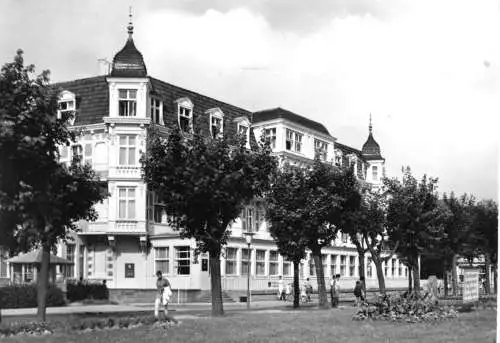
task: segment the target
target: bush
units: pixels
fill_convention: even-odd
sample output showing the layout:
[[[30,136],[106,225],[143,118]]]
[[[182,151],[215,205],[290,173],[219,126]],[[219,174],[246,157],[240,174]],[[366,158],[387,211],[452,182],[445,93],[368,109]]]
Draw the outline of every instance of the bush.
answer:
[[[0,324],[0,337],[6,337],[18,335],[43,335],[52,334],[54,331],[54,327],[50,323],[38,322],[21,322],[19,323],[16,322],[8,324]]]
[[[0,288],[0,297],[2,308],[30,308],[37,307],[37,284],[23,284],[21,285],[11,285]],[[55,286],[56,285],[49,284],[47,294],[47,300],[46,305],[47,307],[60,306],[65,306],[65,301],[62,290]]]
[[[88,299],[103,300],[109,300],[109,293],[108,289],[106,285],[101,283],[94,283],[75,281],[67,281],[67,299],[71,302],[79,301]]]

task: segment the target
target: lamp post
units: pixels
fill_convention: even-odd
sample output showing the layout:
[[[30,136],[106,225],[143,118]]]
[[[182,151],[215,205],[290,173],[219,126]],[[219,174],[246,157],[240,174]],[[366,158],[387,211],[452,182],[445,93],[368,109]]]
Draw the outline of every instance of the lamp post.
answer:
[[[251,270],[250,266],[251,260],[251,254],[250,249],[254,233],[252,232],[244,232],[245,238],[248,247],[247,254],[248,252],[247,259],[248,268],[247,271],[247,309],[250,309],[250,274]]]

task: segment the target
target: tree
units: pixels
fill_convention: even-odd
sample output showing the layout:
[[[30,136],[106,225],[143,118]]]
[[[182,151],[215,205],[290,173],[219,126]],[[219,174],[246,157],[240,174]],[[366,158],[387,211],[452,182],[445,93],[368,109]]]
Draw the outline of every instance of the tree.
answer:
[[[445,220],[443,234],[437,243],[439,256],[441,257],[445,270],[445,294],[447,294],[447,272],[451,270],[452,276],[452,285],[453,295],[457,295],[458,291],[457,264],[458,255],[464,255],[468,249],[475,249],[474,245],[470,244],[474,241],[472,226],[473,218],[473,210],[475,207],[475,199],[471,196],[464,194],[458,199],[453,192],[450,195],[444,194],[442,200],[448,211]]]
[[[179,231],[182,238],[195,239],[198,251],[209,253],[212,297],[212,314],[221,316],[223,312],[220,265],[221,250],[230,235],[229,225],[239,216],[244,205],[253,199],[261,196],[269,188],[271,179],[276,167],[276,160],[271,154],[270,144],[260,144],[253,150],[247,149],[244,137],[230,138],[224,136],[214,139],[205,137],[198,131],[191,136],[185,138],[177,128],[165,140],[155,131],[151,131],[148,140],[148,150],[141,160],[144,178],[150,190],[156,192],[160,201],[166,204],[170,224]]]
[[[405,258],[410,269],[413,273],[414,293],[420,294],[420,281],[419,258],[421,254],[436,247],[436,243],[442,235],[447,210],[438,202],[437,187],[437,178],[428,178],[425,174],[419,183],[412,174],[409,166],[403,173],[402,181],[395,178],[383,180],[389,196],[387,215],[387,234],[391,242],[399,242],[396,252]]]
[[[57,118],[57,96],[49,84],[48,70],[33,78],[34,66],[24,66],[23,53],[19,49],[14,62],[5,64],[1,70],[0,81],[0,214],[2,242],[14,251],[21,250],[26,251],[36,246],[41,246],[43,253],[38,286],[38,319],[44,321],[48,279],[50,251],[59,239],[66,239],[69,233],[76,229],[75,222],[82,219],[90,220],[96,217],[92,205],[105,196],[101,193],[98,180],[89,166],[82,166],[76,159],[69,168],[59,163],[57,145],[68,144],[75,136],[67,129],[66,124],[70,114],[65,115],[61,118]]]
[[[335,238],[342,219],[342,211],[347,210],[353,201],[351,193],[356,192],[355,186],[356,182],[352,169],[340,169],[325,163],[317,157],[312,166],[308,168],[294,170],[294,183],[290,185],[290,193],[296,188],[302,190],[295,195],[294,203],[295,207],[284,208],[280,211],[289,211],[292,216],[296,218],[298,230],[302,230],[302,240],[307,248],[311,251],[315,266],[318,286],[319,306],[326,309],[329,305],[325,283],[321,249],[331,243]],[[279,206],[279,201],[274,200],[275,206]],[[282,239],[289,239],[285,235]],[[278,174],[284,176],[288,174]]]
[[[303,234],[304,220],[302,211],[305,205],[303,195],[304,189],[303,174],[303,170],[292,167],[288,167],[278,171],[275,179],[270,190],[266,196],[266,201],[267,207],[266,214],[266,218],[270,224],[269,231],[276,243],[280,254],[293,263],[294,269],[294,308],[299,307],[299,299],[300,295],[299,288],[299,269],[300,261],[305,258],[306,241]]]
[[[473,230],[477,238],[475,239],[479,252],[484,255],[486,272],[486,287],[488,294],[491,286],[490,274],[489,276],[490,265],[493,265],[494,269],[494,286],[495,294],[497,291],[497,277],[498,239],[498,205],[492,200],[485,200],[478,202],[474,209]]]

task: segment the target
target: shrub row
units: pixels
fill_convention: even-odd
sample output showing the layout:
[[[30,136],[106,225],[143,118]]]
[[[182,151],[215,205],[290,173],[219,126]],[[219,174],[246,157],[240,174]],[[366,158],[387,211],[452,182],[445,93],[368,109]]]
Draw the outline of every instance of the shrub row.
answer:
[[[0,338],[17,335],[34,335],[51,334],[58,330],[75,331],[88,331],[108,329],[118,329],[133,328],[145,325],[153,325],[158,321],[151,315],[140,315],[138,316],[133,316],[117,318],[107,317],[109,318],[87,318],[67,323],[58,322],[40,323],[36,322],[24,323],[13,323],[0,325]],[[165,328],[171,325],[169,322],[160,323],[159,321],[157,326]]]
[[[68,301],[72,302],[84,300],[88,299],[105,300],[109,300],[109,293],[108,289],[106,285],[101,283],[94,283],[78,281],[67,281],[67,297]]]
[[[23,284],[21,285],[13,285],[5,286],[0,288],[0,300],[1,308],[30,308],[37,307],[37,284]],[[47,294],[46,307],[59,306],[63,306],[66,304],[62,290],[55,286],[56,285],[49,284]]]

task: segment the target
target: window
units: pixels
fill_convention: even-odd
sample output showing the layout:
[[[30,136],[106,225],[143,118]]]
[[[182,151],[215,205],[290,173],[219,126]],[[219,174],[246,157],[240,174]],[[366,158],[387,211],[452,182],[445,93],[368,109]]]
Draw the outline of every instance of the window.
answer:
[[[237,248],[226,248],[226,267],[225,271],[226,275],[236,275],[237,273]]]
[[[367,257],[367,277],[370,278],[372,277],[372,261],[371,257]]]
[[[83,149],[81,145],[79,144],[75,145],[74,145],[71,147],[72,151],[72,159],[77,159],[81,162],[83,162]]]
[[[90,164],[88,165],[92,166],[92,144],[90,143],[86,143],[84,147],[84,153],[83,162],[86,164]]]
[[[269,254],[269,275],[273,276],[279,274],[279,266],[278,257],[279,255],[277,251],[270,251]]]
[[[341,236],[342,243],[348,243],[348,234],[342,233]]]
[[[403,264],[400,262],[402,261],[399,261],[398,266],[398,276],[401,276],[399,277],[403,276],[403,270],[402,272]]]
[[[219,110],[221,109],[215,109],[211,111],[210,116],[210,133],[212,138],[219,138],[223,136],[223,115],[222,111]]]
[[[246,206],[240,215],[242,222],[242,230],[245,232],[254,232],[259,231],[263,224],[265,220],[265,213],[262,204],[258,203],[252,206]]]
[[[129,89],[119,89],[119,116],[125,117],[136,116],[137,94],[137,90]]]
[[[78,276],[83,278],[84,274],[84,261],[85,245],[81,244],[79,247],[79,254],[78,258],[79,264],[79,272]]]
[[[301,151],[302,137],[303,135],[299,133],[289,129],[287,129],[286,132],[286,150],[292,151],[300,153]]]
[[[179,126],[182,132],[189,133],[193,132],[192,131],[192,109],[187,108],[185,107],[179,106]]]
[[[156,124],[159,124],[163,125],[162,108],[162,103],[159,99],[153,98],[151,98],[150,110],[151,112],[151,121]]]
[[[190,275],[190,262],[191,264],[190,256],[190,247],[188,246],[180,246],[182,247],[177,247],[175,248],[176,252],[175,259],[175,270],[178,276],[179,275]]]
[[[130,188],[120,187],[118,188],[119,196],[119,219],[135,219],[136,213],[135,202],[136,204],[135,195],[135,188]]]
[[[374,180],[378,180],[378,167],[376,166],[372,166],[372,179]]]
[[[388,261],[384,262],[384,276],[387,277],[388,271],[388,262],[386,262]]]
[[[286,260],[283,257],[283,276],[291,276],[292,274],[292,263],[290,261]]]
[[[350,256],[349,259],[349,276],[355,276],[355,263],[356,257],[354,256]]]
[[[396,259],[392,259],[391,262],[391,276],[394,277],[396,276]]]
[[[244,136],[248,143],[248,137],[249,133],[248,126],[242,124],[238,124],[237,126],[237,130],[238,134]]]
[[[242,249],[241,264],[241,275],[247,275],[248,273],[249,264],[248,262],[250,258],[250,253],[249,249]]]
[[[268,128],[270,129],[265,129],[264,133],[266,142],[267,141],[270,142],[270,147],[273,149],[277,148],[276,147],[276,128]]]
[[[136,165],[136,135],[119,135],[119,165],[123,166],[126,165]]]
[[[309,262],[309,275],[311,276],[315,276],[316,274],[314,258],[311,256],[310,255]]]
[[[331,275],[334,276],[337,274],[337,262],[338,256],[336,255],[331,255],[331,264],[330,266],[331,270]]]
[[[406,278],[408,275],[408,267],[405,267],[404,270],[405,272],[404,273]]]
[[[328,273],[328,272],[327,255],[323,254],[322,255],[322,261],[323,273],[325,277]]]
[[[126,263],[125,266],[125,278],[134,278],[135,276],[135,265],[132,263]]]
[[[60,95],[58,102],[58,108],[57,117],[58,119],[67,118],[69,125],[73,125],[75,120],[76,103],[74,94],[68,91],[63,91]]]
[[[340,275],[342,276],[346,276],[346,262],[347,256],[343,255],[341,255],[340,258]]]
[[[150,191],[148,192],[147,207],[148,211],[147,215],[148,217],[148,221],[151,221],[155,223],[162,224],[168,224],[168,219],[167,210],[165,204],[159,201],[158,197],[156,193]]]
[[[257,276],[261,276],[266,275],[265,270],[265,250],[256,250],[256,274]]]
[[[342,151],[338,149],[335,149],[334,154],[335,152],[335,165],[340,167],[341,165],[342,167]]]
[[[74,244],[67,244],[66,247],[66,259],[71,262],[75,263],[75,257],[76,245]],[[75,268],[74,264],[70,264],[72,265],[67,265],[65,269],[65,277],[70,278],[74,277],[75,275],[74,274]]]
[[[34,277],[34,268],[33,264],[27,264],[25,265],[24,282],[27,283],[33,281]]]
[[[155,249],[154,247],[155,257],[155,271],[161,271],[163,275],[164,274],[169,274],[170,270],[169,269],[169,247],[156,247]]]
[[[323,161],[326,161],[327,159],[327,153],[328,143],[325,142],[317,139],[315,139],[315,153],[318,154],[319,158]]]

